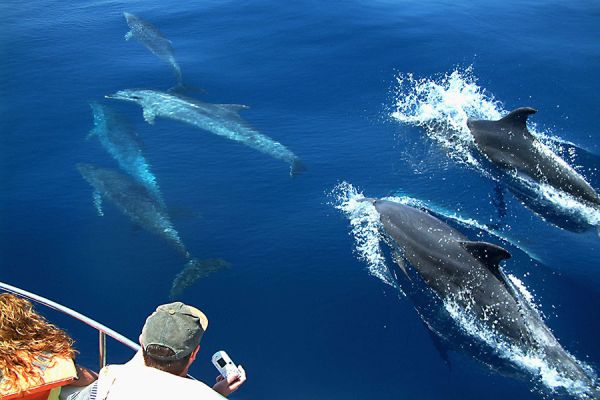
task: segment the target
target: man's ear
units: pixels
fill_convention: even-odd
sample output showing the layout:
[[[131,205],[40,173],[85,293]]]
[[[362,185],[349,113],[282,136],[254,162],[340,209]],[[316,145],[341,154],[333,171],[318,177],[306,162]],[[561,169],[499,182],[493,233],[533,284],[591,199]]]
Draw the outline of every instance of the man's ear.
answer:
[[[142,336],[142,334],[140,334],[138,340],[141,346],[143,347]]]

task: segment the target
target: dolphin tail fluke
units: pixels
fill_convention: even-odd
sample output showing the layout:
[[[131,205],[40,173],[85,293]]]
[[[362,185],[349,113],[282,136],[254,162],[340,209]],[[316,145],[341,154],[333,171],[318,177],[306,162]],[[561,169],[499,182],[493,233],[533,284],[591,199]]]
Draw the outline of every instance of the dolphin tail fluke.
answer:
[[[294,177],[295,176],[307,170],[307,168],[304,164],[299,158],[295,158],[292,162],[290,168],[290,176]]]
[[[183,95],[189,93],[200,93],[204,94],[207,93],[207,90],[203,88],[191,85],[183,84],[183,82],[178,82],[176,85],[168,89],[168,92],[175,95]]]
[[[219,258],[200,260],[194,258],[190,258],[182,270],[175,277],[172,284],[169,297],[172,300],[180,296],[184,290],[193,284],[199,279],[204,278],[213,273],[230,267],[231,263]]]
[[[182,82],[178,82],[176,85],[168,89],[168,93],[175,94],[182,94],[187,91],[187,89],[185,85],[184,86]]]

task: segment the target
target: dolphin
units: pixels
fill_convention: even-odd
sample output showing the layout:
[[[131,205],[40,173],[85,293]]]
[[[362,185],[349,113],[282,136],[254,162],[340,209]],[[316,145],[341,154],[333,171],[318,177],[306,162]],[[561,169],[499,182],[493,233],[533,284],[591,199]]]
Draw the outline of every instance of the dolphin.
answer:
[[[164,37],[157,28],[151,24],[128,12],[124,12],[124,16],[126,20],[127,24],[130,29],[125,35],[125,39],[129,40],[134,37],[156,56],[170,64],[175,74],[178,88],[183,86],[181,70],[173,55],[172,42]]]
[[[102,198],[106,198],[116,205],[118,209],[136,224],[161,237],[187,259],[192,258],[189,253],[172,223],[165,209],[156,200],[146,187],[130,177],[113,169],[101,168],[94,164],[77,164],[78,170],[82,176],[94,189],[94,199],[100,213],[101,202]]]
[[[467,125],[474,139],[477,149],[488,159],[503,171],[507,173],[528,178],[536,182],[548,184],[554,188],[586,202],[596,207],[600,206],[600,196],[582,176],[530,133],[526,125],[528,116],[538,111],[529,107],[522,107],[514,110],[499,120],[495,121],[487,120],[468,120]]]
[[[165,206],[156,178],[151,171],[149,166],[143,154],[141,144],[136,133],[126,120],[107,106],[92,101],[90,105],[93,115],[94,126],[87,137],[97,137],[102,145],[111,156],[116,160],[121,168],[141,184],[146,187],[148,191],[161,206]]]
[[[143,116],[148,123],[153,124],[157,116],[183,122],[234,141],[240,142],[254,149],[290,164],[290,175],[294,176],[305,169],[299,158],[285,146],[254,129],[240,117],[239,112],[249,107],[237,104],[216,104],[206,103],[176,95],[153,90],[144,90],[126,89],[107,96],[107,98],[124,100],[139,104],[143,109]]]
[[[152,195],[145,186],[128,176],[112,169],[101,168],[95,165],[80,163],[77,168],[82,176],[94,189],[94,203],[102,216],[101,206],[102,198],[106,198],[116,205],[119,210],[131,219],[134,223],[159,236],[177,250],[186,260],[184,267],[180,273],[176,275],[170,295],[172,297],[180,294],[186,288],[191,285],[197,280],[221,269],[229,267],[229,263],[221,259],[198,260],[190,254],[173,225],[165,209]]]
[[[443,306],[431,311],[431,304],[417,309],[427,326],[431,327],[435,325],[431,320],[424,319],[424,315],[437,315],[447,307],[454,307],[468,321],[474,321],[513,348],[519,349],[522,354],[529,355],[533,352],[541,357],[563,378],[580,383],[590,390],[594,390],[594,378],[559,343],[536,310],[526,302],[503,272],[500,263],[511,257],[510,253],[500,246],[480,241],[471,241],[461,233],[425,211],[390,201],[374,199],[369,199],[378,213],[386,243],[390,245],[396,263],[408,277],[411,271]],[[460,324],[456,316],[451,318]],[[518,370],[524,369],[516,365]]]

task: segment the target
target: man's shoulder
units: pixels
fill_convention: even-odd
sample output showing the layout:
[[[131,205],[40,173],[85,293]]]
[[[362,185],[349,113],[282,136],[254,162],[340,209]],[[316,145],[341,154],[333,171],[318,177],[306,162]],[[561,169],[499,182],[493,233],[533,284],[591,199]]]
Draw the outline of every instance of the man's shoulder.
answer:
[[[146,398],[165,398],[192,399],[222,399],[222,397],[211,388],[203,382],[178,376],[151,367],[129,364],[123,365],[111,365],[104,368],[101,372],[101,376],[102,386],[106,385],[111,386],[118,392],[135,394]]]

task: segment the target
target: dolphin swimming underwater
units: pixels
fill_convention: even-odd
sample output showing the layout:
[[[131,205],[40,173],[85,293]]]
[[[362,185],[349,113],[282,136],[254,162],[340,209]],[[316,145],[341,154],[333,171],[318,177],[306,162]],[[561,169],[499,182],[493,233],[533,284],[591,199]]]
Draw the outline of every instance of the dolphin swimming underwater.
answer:
[[[183,86],[181,70],[173,55],[172,42],[164,37],[153,25],[128,12],[123,13],[130,31],[125,36],[126,41],[134,37],[156,56],[170,64],[175,74],[178,88]]]
[[[436,336],[441,334],[432,328],[433,322],[423,315],[438,315],[445,312],[466,332],[471,344],[482,343],[495,353],[500,353],[493,345],[484,343],[482,337],[494,337],[494,343],[503,343],[504,349],[517,349],[519,356],[508,360],[519,371],[533,370],[542,376],[543,368],[534,363],[533,367],[520,365],[514,360],[541,359],[557,374],[552,378],[561,382],[567,380],[575,386],[588,398],[597,390],[592,376],[559,343],[538,313],[521,296],[499,266],[501,261],[511,257],[507,250],[493,244],[471,241],[461,233],[428,213],[409,206],[390,201],[369,199],[378,213],[386,243],[392,248],[394,261],[410,279],[409,272],[419,280],[423,285],[442,304],[434,311],[431,303],[416,309],[423,320]],[[464,321],[473,322],[490,334],[479,337],[464,327],[468,325]],[[455,316],[449,310],[457,311]]]
[[[82,176],[94,189],[94,198],[97,209],[101,212],[101,198],[106,198],[116,205],[118,209],[136,224],[161,237],[187,259],[191,258],[190,254],[186,248],[163,206],[159,204],[146,187],[127,175],[112,169],[101,168],[91,164],[77,164],[77,168]]]
[[[146,188],[162,207],[164,207],[164,202],[156,178],[151,171],[149,166],[143,154],[141,144],[138,139],[136,133],[126,120],[107,106],[92,101],[90,105],[93,113],[94,127],[90,132],[89,137],[97,137],[102,145],[106,150],[118,163],[121,168],[135,179]]]
[[[234,141],[240,142],[254,149],[290,164],[290,174],[293,176],[306,169],[299,158],[285,146],[252,128],[240,116],[238,112],[249,107],[237,104],[216,104],[206,103],[163,92],[151,90],[136,90],[126,89],[107,96],[107,98],[124,100],[139,104],[143,109],[143,116],[148,123],[153,124],[157,116],[183,122]]]
[[[161,237],[181,254],[186,260],[184,267],[174,279],[170,294],[171,298],[178,296],[198,279],[203,278],[212,273],[229,266],[224,260],[220,259],[199,260],[191,256],[172,223],[165,209],[151,194],[146,187],[130,177],[115,170],[102,168],[89,164],[77,164],[77,168],[83,177],[94,189],[94,202],[101,215],[101,201],[103,197],[108,199],[117,206],[120,211],[127,216],[136,224]]]
[[[513,110],[504,117],[497,121],[487,120],[468,120],[467,125],[475,141],[478,150],[495,165],[505,172],[527,177],[535,182],[548,184],[554,188],[586,202],[596,207],[600,206],[600,196],[580,174],[532,135],[527,128],[526,123],[528,116],[537,112],[534,108],[524,107]]]

